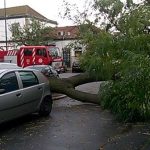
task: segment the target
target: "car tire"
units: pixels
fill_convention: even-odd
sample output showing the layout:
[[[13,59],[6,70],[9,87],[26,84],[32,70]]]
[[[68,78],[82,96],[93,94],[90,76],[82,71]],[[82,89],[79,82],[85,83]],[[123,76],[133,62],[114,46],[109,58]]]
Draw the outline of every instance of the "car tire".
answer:
[[[40,106],[39,115],[42,116],[49,116],[50,112],[51,114],[52,106],[52,98],[50,97],[45,97]]]

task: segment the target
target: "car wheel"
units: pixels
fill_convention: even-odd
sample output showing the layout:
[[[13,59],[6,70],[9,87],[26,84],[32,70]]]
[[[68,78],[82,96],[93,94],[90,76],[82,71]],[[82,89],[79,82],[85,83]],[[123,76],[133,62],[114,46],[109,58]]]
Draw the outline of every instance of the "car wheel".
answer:
[[[39,115],[43,116],[47,116],[51,113],[52,107],[52,98],[51,97],[48,97],[44,98],[44,99],[41,104],[40,106]]]

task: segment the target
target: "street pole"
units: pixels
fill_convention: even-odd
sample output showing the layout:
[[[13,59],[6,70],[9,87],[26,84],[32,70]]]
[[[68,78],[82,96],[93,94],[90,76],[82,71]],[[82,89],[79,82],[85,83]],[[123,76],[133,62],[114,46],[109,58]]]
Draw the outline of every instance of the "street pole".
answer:
[[[6,1],[4,0],[4,12],[5,24],[5,32],[6,44],[6,50],[8,50],[7,47],[8,47],[7,44],[7,21],[6,16],[7,18],[6,13]]]

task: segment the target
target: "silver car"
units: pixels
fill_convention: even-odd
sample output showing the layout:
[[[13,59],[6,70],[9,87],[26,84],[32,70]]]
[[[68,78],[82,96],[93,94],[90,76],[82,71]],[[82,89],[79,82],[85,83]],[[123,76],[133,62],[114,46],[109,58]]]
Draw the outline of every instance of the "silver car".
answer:
[[[0,72],[0,123],[19,117],[28,114],[35,112],[39,112],[39,114],[43,116],[47,116],[50,114],[52,107],[52,98],[50,90],[49,83],[48,79],[40,72],[36,70],[30,69],[1,69]]]
[[[35,69],[41,71],[45,76],[49,77],[53,77],[58,78],[59,76],[57,72],[52,66],[48,65],[33,65],[25,67],[25,68],[31,69]]]

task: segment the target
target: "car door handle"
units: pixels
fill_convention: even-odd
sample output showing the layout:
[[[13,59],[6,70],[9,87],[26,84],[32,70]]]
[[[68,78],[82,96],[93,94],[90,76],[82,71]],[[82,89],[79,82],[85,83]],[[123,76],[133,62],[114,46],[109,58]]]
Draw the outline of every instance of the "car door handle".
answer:
[[[17,97],[21,97],[21,93],[17,93],[16,95]]]

